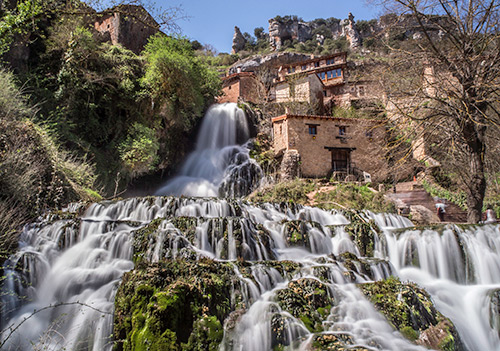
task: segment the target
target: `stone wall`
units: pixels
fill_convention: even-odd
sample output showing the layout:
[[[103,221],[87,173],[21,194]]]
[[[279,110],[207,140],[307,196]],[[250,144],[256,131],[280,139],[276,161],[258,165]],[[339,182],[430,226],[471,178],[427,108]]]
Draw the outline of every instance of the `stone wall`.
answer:
[[[94,24],[94,28],[115,45],[119,44],[137,54],[143,50],[148,41],[149,37],[159,32],[159,26],[143,7],[131,5],[124,5],[116,7],[108,12],[98,14]]]
[[[238,99],[240,95],[240,81],[238,80],[233,80],[223,87],[223,95],[217,99],[219,103],[232,102],[238,102]]]
[[[386,177],[387,167],[384,157],[384,142],[385,132],[383,127],[379,127],[377,123],[371,120],[353,119],[347,119],[319,116],[288,116],[281,121],[287,130],[281,137],[276,132],[277,121],[275,122],[274,143],[275,151],[283,148],[283,143],[287,142],[286,149],[298,150],[301,160],[301,174],[305,177],[325,177],[332,168],[332,156],[330,151],[324,147],[352,148],[351,161],[359,170],[371,173],[373,181],[380,181]],[[316,125],[317,131],[316,135],[309,134],[309,125]],[[339,135],[339,127],[345,127],[345,135]]]

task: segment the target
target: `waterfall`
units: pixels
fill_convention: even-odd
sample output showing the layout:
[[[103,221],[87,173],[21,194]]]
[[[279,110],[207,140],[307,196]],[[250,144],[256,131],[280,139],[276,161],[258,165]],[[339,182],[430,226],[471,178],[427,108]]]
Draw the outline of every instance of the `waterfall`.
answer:
[[[188,157],[179,174],[158,190],[158,194],[190,197],[159,196],[95,203],[86,208],[74,204],[62,211],[48,214],[23,229],[18,252],[4,263],[0,302],[0,348],[7,350],[111,350],[113,346],[113,319],[115,295],[124,273],[134,269],[134,262],[141,262],[143,266],[173,260],[192,262],[196,266],[208,258],[213,265],[224,264],[234,276],[229,307],[236,314],[226,326],[219,348],[223,351],[316,350],[321,343],[332,343],[346,349],[391,350],[427,350],[399,333],[365,295],[362,288],[395,275],[403,282],[416,282],[429,293],[437,309],[453,322],[460,336],[456,341],[459,349],[475,351],[500,350],[500,227],[493,225],[459,227],[451,225],[430,229],[416,229],[408,219],[389,214],[342,212],[289,204],[251,204],[236,198],[246,193],[259,182],[262,172],[243,143],[249,138],[245,115],[234,103],[213,106],[205,116],[194,152]],[[302,302],[290,307],[287,301],[293,297]],[[309,315],[302,319],[293,308]],[[404,299],[400,290],[397,301]],[[306,295],[314,297],[304,301]]]
[[[221,196],[226,197],[243,196],[248,194],[258,184],[263,173],[258,164],[249,157],[249,148],[244,144],[249,138],[249,130],[245,112],[234,103],[226,103],[212,106],[207,112],[203,120],[197,141],[195,150],[190,154],[180,170],[180,174],[171,179],[157,191],[155,195],[163,195],[209,197]]]
[[[248,307],[232,330],[226,331],[220,350],[272,350],[277,342],[296,350],[306,350],[321,336],[340,338],[353,345],[370,349],[393,350],[425,350],[402,337],[363,295],[356,285],[388,278],[392,275],[418,283],[430,293],[438,309],[456,325],[466,350],[500,350],[498,298],[500,287],[500,228],[494,225],[472,226],[464,229],[454,226],[443,227],[440,231],[396,228],[411,223],[398,216],[367,213],[362,214],[367,221],[372,219],[379,234],[374,242],[373,257],[362,257],[362,250],[344,228],[350,221],[344,213],[307,207],[265,204],[253,205],[237,200],[163,197],[150,197],[94,204],[81,215],[69,211],[46,218],[25,228],[19,253],[10,259],[4,268],[7,278],[2,289],[2,315],[3,341],[8,336],[5,349],[32,349],[33,345],[50,350],[66,349],[111,350],[113,298],[122,273],[133,268],[133,248],[140,248],[145,260],[151,262],[167,259],[196,259],[207,257],[226,262],[234,262],[234,274],[238,279],[244,304]],[[285,289],[306,284],[324,286],[327,298],[335,302],[322,318],[323,332],[319,335],[310,332],[302,320],[296,318],[279,304]],[[294,262],[299,268],[291,277],[266,262]],[[137,233],[154,225],[156,233],[139,245]],[[237,259],[244,259],[250,269],[251,278],[239,272]],[[274,332],[278,325],[284,331],[277,336]],[[344,253],[361,260],[352,262]],[[9,327],[19,326],[11,335]],[[8,289],[16,294],[4,294]]]

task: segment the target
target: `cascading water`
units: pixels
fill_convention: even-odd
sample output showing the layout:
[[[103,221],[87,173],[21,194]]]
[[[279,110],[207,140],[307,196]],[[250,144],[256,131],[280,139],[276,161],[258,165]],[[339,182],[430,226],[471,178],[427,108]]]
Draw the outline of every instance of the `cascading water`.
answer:
[[[157,191],[156,195],[163,195],[209,197],[221,196],[230,197],[247,195],[258,184],[263,173],[258,164],[249,157],[249,149],[244,144],[249,138],[249,130],[247,121],[244,111],[237,107],[236,103],[226,103],[212,106],[205,115],[198,138],[196,148],[188,157],[181,169],[180,174],[170,180]]]
[[[158,197],[142,199],[137,198],[111,203],[94,204],[80,218],[56,220],[50,219],[26,228],[23,239],[27,244],[10,262],[8,286],[19,296],[26,296],[28,301],[4,299],[15,312],[9,314],[9,321],[2,328],[22,324],[13,334],[3,333],[12,348],[31,349],[33,343],[51,350],[63,348],[103,350],[112,348],[110,340],[114,291],[123,272],[132,268],[132,238],[138,229],[160,219],[156,235],[150,237],[142,251],[146,260],[151,262],[174,258],[193,259],[204,257],[233,262],[239,257],[253,263],[251,279],[240,273],[236,264],[234,268],[247,309],[231,332],[226,332],[221,350],[271,350],[275,345],[276,315],[286,332],[280,341],[292,349],[306,350],[316,336],[307,329],[303,322],[281,308],[276,299],[287,285],[303,281],[320,281],[328,286],[328,294],[337,301],[323,321],[324,333],[350,338],[352,344],[369,349],[396,350],[425,350],[402,337],[368,301],[353,283],[364,283],[397,275],[402,279],[416,281],[430,292],[438,308],[455,323],[467,350],[499,350],[498,308],[492,305],[500,289],[500,229],[490,225],[463,230],[453,226],[445,227],[443,232],[394,229],[396,224],[407,223],[400,216],[365,214],[366,218],[378,223],[383,230],[374,246],[374,258],[363,258],[368,268],[352,271],[340,257],[344,251],[361,257],[362,250],[343,229],[350,220],[340,213],[305,207],[292,208],[265,204],[256,206],[237,201]],[[292,278],[261,262],[294,261],[301,267]],[[305,235],[296,242],[288,236],[290,225],[300,229]],[[64,305],[37,313],[24,321],[32,312],[62,302],[75,304]],[[186,226],[193,229],[188,236]]]
[[[206,257],[231,266],[236,281],[231,294],[231,308],[240,315],[225,331],[219,348],[224,351],[257,351],[278,349],[301,350],[318,350],[316,344],[322,340],[343,342],[344,348],[370,350],[426,350],[403,337],[365,297],[357,285],[385,279],[392,275],[416,282],[427,289],[439,310],[456,324],[464,350],[500,350],[500,228],[494,225],[472,226],[465,229],[450,225],[436,230],[415,230],[407,219],[394,215],[366,213],[355,216],[372,226],[366,242],[356,240],[346,228],[354,215],[308,207],[266,204],[253,205],[239,200],[163,197],[159,196],[93,204],[85,212],[77,206],[70,207],[64,212],[47,216],[24,229],[19,252],[5,263],[1,299],[1,349],[12,350],[110,350],[112,346],[114,296],[122,275],[134,267],[133,259],[151,263],[174,259],[197,262]],[[197,196],[236,195],[239,188],[247,190],[254,181],[245,179],[234,185],[235,175],[247,174],[245,167],[254,167],[246,148],[236,144],[248,138],[242,113],[234,104],[211,108],[202,127],[197,148],[186,162],[180,175],[164,186],[159,192]],[[312,331],[312,321],[296,317],[285,299],[295,294],[301,299],[309,293],[314,298],[294,307],[301,309],[320,303],[321,314],[314,312],[321,332]]]

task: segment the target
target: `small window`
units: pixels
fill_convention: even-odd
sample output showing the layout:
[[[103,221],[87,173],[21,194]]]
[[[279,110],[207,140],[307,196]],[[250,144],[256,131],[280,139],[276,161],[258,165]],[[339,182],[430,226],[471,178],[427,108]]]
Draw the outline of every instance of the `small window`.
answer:
[[[307,69],[307,65],[302,65],[301,68],[302,72],[303,71]]]
[[[314,65],[315,67],[319,67],[320,65],[319,61],[317,62],[315,62]]]
[[[228,86],[228,90],[231,90],[232,86]]]
[[[315,125],[310,125],[308,126],[309,130],[309,134],[314,135],[318,134],[317,133],[317,126]]]
[[[344,126],[339,126],[339,135],[342,136],[346,135],[346,127]]]
[[[358,89],[359,93],[359,96],[364,96],[365,94],[365,90],[364,86],[360,86]]]
[[[328,65],[334,64],[335,62],[335,60],[333,59],[328,59],[326,63]]]
[[[325,90],[323,90],[323,96],[326,97],[327,97],[327,91]]]

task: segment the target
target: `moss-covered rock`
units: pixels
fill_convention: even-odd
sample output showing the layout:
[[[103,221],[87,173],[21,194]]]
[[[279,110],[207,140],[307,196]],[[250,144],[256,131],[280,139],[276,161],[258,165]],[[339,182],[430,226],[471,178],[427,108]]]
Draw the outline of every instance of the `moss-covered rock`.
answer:
[[[368,221],[363,218],[360,214],[354,211],[349,212],[347,211],[343,214],[350,220],[350,224],[345,226],[345,230],[350,236],[353,241],[359,249],[362,256],[369,257],[373,257],[374,248],[375,244],[375,236],[379,234],[378,228],[373,220]]]
[[[347,334],[337,333],[323,333],[314,335],[311,344],[308,349],[308,351],[332,351],[349,350],[364,351],[368,349],[354,346],[354,342],[353,337]]]
[[[286,289],[279,290],[276,295],[276,300],[280,307],[291,314],[296,318],[300,319],[308,330],[312,332],[318,332],[323,330],[322,321],[328,316],[335,301],[327,285],[318,280],[310,278],[299,278],[301,279],[291,281]]]
[[[433,349],[446,350],[463,350],[463,347],[453,323],[436,310],[427,292],[413,283],[402,283],[393,276],[388,279],[372,283],[359,284],[360,289],[375,306],[388,320],[390,324],[408,339],[416,343]]]
[[[231,299],[233,288],[238,282],[234,275],[234,268],[231,264],[204,259],[199,261],[174,260],[153,264],[139,263],[136,269],[125,274],[115,299],[115,314],[114,333],[116,350],[178,350],[182,349],[197,350],[199,341],[204,340],[200,345],[211,345],[208,349],[212,349],[221,342],[222,323],[234,308]]]

